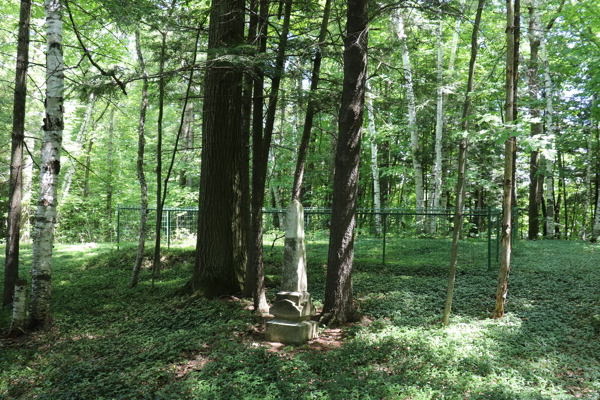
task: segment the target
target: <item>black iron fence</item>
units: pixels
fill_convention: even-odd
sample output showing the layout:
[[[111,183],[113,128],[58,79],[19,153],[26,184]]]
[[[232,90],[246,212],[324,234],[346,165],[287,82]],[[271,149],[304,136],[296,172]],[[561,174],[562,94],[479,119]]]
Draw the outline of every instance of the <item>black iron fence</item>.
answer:
[[[454,209],[427,209],[421,210],[398,208],[396,209],[358,209],[355,242],[355,254],[379,258],[382,264],[386,264],[389,250],[400,243],[402,238],[424,237],[446,239],[443,243],[448,244],[453,232]],[[492,259],[499,260],[502,210],[488,208],[486,209],[465,209],[461,245],[462,253],[481,262],[487,259],[488,269],[492,269]],[[196,238],[198,210],[191,208],[164,208],[161,226],[161,233],[168,248],[173,244],[194,245]],[[305,208],[304,213],[306,242],[308,247],[312,243],[328,241],[331,213],[331,209]],[[138,242],[139,236],[140,206],[117,206],[117,245],[128,242]],[[263,226],[266,232],[273,232],[267,240],[283,237],[283,228],[285,221],[285,210],[273,209],[263,209]],[[150,207],[147,211],[148,221],[146,240],[153,239],[156,233],[155,225],[156,209]],[[518,219],[518,208],[514,212]]]

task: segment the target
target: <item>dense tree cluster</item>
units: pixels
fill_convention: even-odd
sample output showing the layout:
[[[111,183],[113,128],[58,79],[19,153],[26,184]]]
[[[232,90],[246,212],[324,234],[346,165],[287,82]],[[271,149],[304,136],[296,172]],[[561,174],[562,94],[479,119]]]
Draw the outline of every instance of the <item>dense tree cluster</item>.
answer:
[[[343,291],[326,298],[328,317],[343,323],[351,312],[330,313],[351,303],[352,234],[355,208],[463,208],[502,208],[503,202],[525,210],[512,233],[537,238],[596,239],[600,234],[600,109],[596,95],[600,88],[600,21],[595,0],[530,0],[516,4],[512,29],[504,2],[436,1],[368,2],[235,0],[190,1],[170,0],[119,1],[53,0],[20,13],[21,1],[10,0],[0,3],[0,141],[5,144],[0,155],[0,207],[9,212],[1,219],[0,234],[8,239],[6,264],[18,257],[18,241],[39,240],[42,229],[62,242],[115,240],[116,204],[141,204],[140,220],[146,221],[148,205],[200,207],[195,273],[184,290],[212,297],[226,293],[254,295],[255,309],[265,311],[262,253],[262,207],[282,208],[292,199],[299,199],[305,206],[334,208],[329,265],[332,285],[346,285]],[[54,198],[46,202],[58,212],[40,210],[48,172],[59,174]],[[62,22],[61,42],[51,43],[48,7],[55,6]],[[436,223],[423,217],[415,221],[419,232],[436,236]],[[50,98],[56,76],[65,77],[59,101]],[[62,130],[62,146],[43,138],[56,128]],[[5,284],[12,287],[17,277],[14,266],[5,268]],[[64,64],[50,64],[52,51],[64,58]],[[131,286],[135,286],[142,256],[133,269]],[[160,256],[154,258],[154,277],[160,273]],[[507,31],[515,36],[512,48],[505,39]],[[512,173],[505,176],[505,161],[510,159]],[[49,114],[48,106],[60,111],[60,117]],[[483,220],[468,221],[483,230]],[[26,82],[26,106],[18,97],[23,95]],[[40,227],[42,218],[55,225]],[[467,157],[458,167],[459,153]],[[11,302],[11,288],[3,303]],[[22,59],[24,42],[29,55]]]

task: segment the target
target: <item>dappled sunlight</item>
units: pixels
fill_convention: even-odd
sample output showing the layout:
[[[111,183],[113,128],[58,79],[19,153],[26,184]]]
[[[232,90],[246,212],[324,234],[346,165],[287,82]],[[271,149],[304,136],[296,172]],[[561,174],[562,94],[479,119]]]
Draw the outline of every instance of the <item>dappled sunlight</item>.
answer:
[[[164,251],[161,275],[152,286],[150,270],[142,270],[139,287],[131,290],[127,285],[136,253],[130,249],[106,252],[94,257],[80,257],[76,245],[57,248],[54,281],[54,328],[16,341],[0,340],[0,395],[26,393],[25,399],[48,394],[53,400],[66,398],[74,391],[87,398],[118,397],[117,391],[135,399],[161,392],[179,398],[306,398],[343,399],[368,395],[374,398],[538,399],[543,400],[590,398],[600,391],[599,344],[589,315],[600,307],[594,294],[599,280],[596,247],[550,244],[552,257],[580,266],[570,270],[540,257],[539,250],[546,242],[518,244],[510,283],[505,318],[492,320],[496,271],[466,267],[458,272],[450,326],[443,328],[441,322],[447,282],[446,254],[427,239],[403,239],[402,246],[392,251],[393,263],[382,264],[374,257],[362,258],[357,255],[353,275],[355,304],[363,318],[339,329],[320,328],[318,337],[299,347],[264,341],[264,320],[254,316],[251,301],[233,296],[214,301],[176,297],[173,293],[186,282],[193,267],[194,249]],[[309,246],[308,271],[309,287],[317,307],[322,307],[327,267],[327,244]],[[272,301],[280,280],[280,268],[283,257],[278,242],[270,253],[265,239],[267,297]],[[9,309],[0,310],[1,330],[9,325]],[[51,393],[37,382],[52,382]],[[422,256],[417,249],[421,243],[426,251]]]

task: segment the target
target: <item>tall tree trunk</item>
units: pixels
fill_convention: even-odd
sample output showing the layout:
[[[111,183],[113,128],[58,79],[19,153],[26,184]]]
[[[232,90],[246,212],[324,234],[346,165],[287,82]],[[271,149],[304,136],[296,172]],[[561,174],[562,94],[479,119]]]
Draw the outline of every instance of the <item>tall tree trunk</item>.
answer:
[[[369,93],[367,97],[368,127],[367,126],[371,147],[371,168],[373,183],[373,189],[374,207],[377,213],[381,209],[381,196],[378,164],[377,159],[377,149],[375,115],[373,104],[373,99],[374,95],[369,80],[366,83],[366,88]],[[381,220],[381,214],[376,213],[375,218],[376,236],[380,237],[382,233]]]
[[[78,156],[84,150],[85,144],[85,139],[90,122],[93,118],[92,115],[95,102],[95,97],[93,93],[89,93],[87,106],[82,123],[76,137],[75,146],[76,144],[76,152],[75,156]],[[63,180],[61,189],[58,195],[58,204],[59,208],[64,204],[69,194],[73,176],[75,174],[77,161],[76,159],[71,161],[69,168]]]
[[[452,247],[451,261],[448,278],[448,282],[447,297],[443,317],[443,324],[448,325],[452,306],[453,294],[457,265],[459,240],[462,229],[464,216],[463,214],[464,202],[465,177],[468,146],[468,137],[464,136],[460,141],[458,163],[458,178],[456,188],[456,199]],[[478,48],[477,41],[482,12],[485,4],[485,0],[479,0],[475,21],[473,28],[471,42],[471,54],[465,100],[463,104],[462,123],[461,131],[468,132],[468,121],[471,105],[471,93],[473,90],[473,81],[477,52]]]
[[[301,190],[304,177],[305,162],[309,144],[314,115],[316,114],[316,101],[313,96],[309,97],[303,129],[303,133],[297,153],[296,167],[294,175],[294,181],[292,191],[291,200],[297,200],[302,201],[301,196]],[[331,0],[326,0],[317,46],[315,47],[316,52],[313,64],[313,68],[312,72],[310,94],[315,95],[318,87],[322,56],[321,46],[324,46],[331,6]]]
[[[592,233],[592,240],[595,242],[599,240],[600,240],[600,194],[598,197],[597,195],[597,200],[595,208],[595,219],[593,224]]]
[[[591,169],[593,149],[592,135],[589,131],[587,141],[587,160],[584,197],[583,222],[580,231],[580,240],[587,240],[587,233],[588,215],[590,206],[591,192],[592,185],[591,184],[591,177],[592,179]]]
[[[410,62],[406,35],[404,32],[404,19],[402,15],[397,13],[397,26],[396,30],[397,38],[402,42],[403,48],[403,56],[404,76],[406,84],[408,107],[408,114],[409,130],[411,134],[411,150],[415,184],[415,188],[416,208],[417,212],[423,212],[424,208],[423,170],[421,159],[421,149],[416,121],[416,106],[413,88],[412,67]],[[422,215],[416,215],[417,232],[422,232],[424,227],[424,219]]]
[[[160,78],[159,79],[159,104],[157,124],[156,171],[156,202],[155,241],[154,255],[152,267],[152,282],[154,285],[154,281],[160,274],[160,251],[162,227],[163,201],[161,201],[162,191],[162,149],[163,127],[164,103],[164,72],[165,56],[167,32],[165,31],[161,33],[162,38],[159,69]]]
[[[512,246],[512,198],[514,181],[513,178],[513,157],[516,144],[515,137],[509,137],[505,142],[504,160],[503,205],[504,211],[502,233],[502,252],[496,294],[496,303],[493,318],[500,318],[504,316],[504,305],[508,289],[508,280],[510,269]],[[505,124],[510,127],[513,123],[515,113],[514,108],[516,107],[515,90],[517,71],[514,69],[515,65],[514,60],[516,40],[515,39],[515,25],[513,4],[512,0],[507,0],[507,46],[506,79]]]
[[[261,313],[268,313],[268,305],[266,301],[264,281],[263,242],[262,209],[264,202],[266,176],[270,146],[275,120],[280,83],[284,70],[285,52],[287,43],[292,4],[292,0],[285,0],[284,20],[275,64],[275,73],[272,79],[265,126],[263,135],[255,131],[253,135],[252,190],[252,227],[253,233],[252,237],[253,243],[252,256],[253,267],[255,274],[255,284],[253,297],[255,311]],[[266,34],[266,24],[264,33]]]
[[[36,223],[32,252],[32,287],[30,309],[27,325],[29,329],[41,327],[50,323],[52,319],[51,297],[52,293],[52,254],[57,201],[56,195],[58,175],[60,171],[60,154],[64,124],[63,116],[64,70],[61,36],[61,0],[44,0],[47,32],[45,117],[43,125],[44,137],[42,147],[40,167],[40,197],[37,208]]]
[[[87,198],[89,195],[89,176],[91,165],[91,153],[94,141],[94,137],[90,137],[88,141],[88,144],[85,156],[86,158],[85,164],[84,179],[84,183],[83,198]]]
[[[438,11],[438,16],[439,20],[436,32],[437,62],[436,68],[437,70],[437,92],[436,96],[437,106],[436,110],[435,151],[434,181],[433,194],[430,201],[430,208],[435,209],[439,208],[442,182],[442,148],[443,118],[444,114],[443,105],[443,74],[444,58],[442,38],[442,28],[441,7]],[[436,215],[430,218],[429,233],[436,233],[437,221]]]
[[[140,221],[139,238],[135,265],[132,272],[131,287],[135,287],[137,284],[144,253],[148,214],[148,188],[145,176],[144,169],[145,133],[145,126],[146,114],[148,106],[148,75],[141,50],[141,44],[140,31],[136,29],[136,50],[140,66],[140,70],[144,77],[143,79],[142,96],[140,103],[140,114],[138,132],[138,152],[136,166],[138,179],[140,183]]]
[[[240,292],[247,261],[245,248],[242,195],[243,152],[248,150],[243,147],[244,140],[242,132],[242,73],[226,56],[236,53],[244,38],[244,0],[212,0],[209,30],[207,69],[204,80],[205,93],[203,109],[202,161],[199,203],[198,232],[194,273],[190,284],[192,290],[208,298]]]
[[[330,235],[326,289],[322,321],[333,326],[345,323],[353,317],[352,280],[353,247],[356,223],[356,205],[358,190],[361,136],[363,124],[365,86],[367,69],[368,27],[368,0],[348,0],[347,34],[344,39],[344,78],[339,123],[339,134],[335,164],[335,173],[333,189],[332,219]]]
[[[530,59],[528,69],[528,88],[530,101],[535,102],[538,97],[539,88],[538,77],[538,51],[540,43],[539,34],[539,27],[537,15],[537,0],[533,0],[529,9],[529,29]],[[529,200],[528,215],[529,213],[528,232],[528,239],[533,240],[537,239],[539,232],[539,221],[538,217],[539,213],[540,195],[540,185],[541,175],[539,170],[540,164],[540,157],[537,147],[531,151],[530,164],[530,177]],[[536,105],[531,110],[531,116],[534,121],[531,125],[531,138],[538,138],[542,133],[542,124],[538,121],[541,115],[540,110]]]
[[[114,118],[115,108],[113,107],[110,112],[109,120],[108,133],[107,156],[107,176],[106,181],[107,187],[106,198],[106,213],[109,223],[112,224],[112,217],[113,215],[112,208],[113,197],[114,171]],[[110,239],[112,239],[112,229],[110,229],[111,235]]]
[[[193,124],[194,120],[193,103],[189,101],[185,109],[184,124],[183,129],[182,136],[184,147],[184,155],[182,161],[186,163],[189,162],[192,157],[191,154],[193,146]],[[186,176],[186,168],[181,168],[179,175],[179,186],[182,187],[187,186],[191,188],[191,176]]]
[[[242,217],[243,229],[246,233],[245,237],[249,239],[252,235],[251,212],[249,163],[250,165],[250,143],[251,121],[253,109],[253,75],[247,74],[243,76],[242,113],[242,137],[243,141],[242,146],[244,149],[242,156],[242,167],[246,169],[241,173],[242,183]],[[247,240],[245,244],[246,253],[248,258],[248,264],[245,273],[242,297],[247,298],[253,296],[255,283],[254,272],[252,265],[252,245],[251,240]],[[250,0],[249,21],[248,35],[246,41],[250,49],[253,49],[250,54],[254,53],[253,47],[257,38],[258,12],[259,0]],[[262,113],[262,93],[261,99],[260,109]]]
[[[13,123],[11,139],[11,160],[10,171],[7,228],[7,234],[5,251],[3,297],[3,306],[9,305],[13,301],[14,287],[19,277],[19,250],[21,219],[22,177],[24,167],[23,160],[24,134],[27,88],[27,73],[29,62],[29,31],[31,15],[31,0],[21,0],[20,13],[14,95],[13,110]]]
[[[545,194],[546,200],[546,232],[547,238],[554,238],[555,233],[554,210],[555,206],[554,201],[554,194],[553,187],[554,183],[553,172],[553,155],[554,143],[552,119],[553,110],[552,95],[552,83],[550,75],[547,51],[546,48],[546,41],[543,31],[540,40],[540,54],[544,67],[544,82],[546,101],[545,135],[549,138],[550,142],[548,149],[549,151],[545,157],[546,165],[546,190]],[[539,18],[539,12],[536,17]]]
[[[21,204],[22,204],[21,213],[21,241],[30,239],[32,234],[32,229],[30,217],[31,217],[31,206],[33,175],[33,161],[30,157],[28,152],[24,159],[24,163],[22,169],[22,187],[21,191],[22,195]],[[33,152],[35,145],[33,138],[25,138],[24,143],[25,148],[29,149]]]

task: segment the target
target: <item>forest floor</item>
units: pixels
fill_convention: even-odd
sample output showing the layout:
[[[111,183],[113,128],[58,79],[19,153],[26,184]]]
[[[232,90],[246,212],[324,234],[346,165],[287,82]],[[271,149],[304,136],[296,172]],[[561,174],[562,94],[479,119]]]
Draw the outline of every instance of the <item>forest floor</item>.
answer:
[[[53,275],[53,328],[16,339],[0,339],[0,399],[416,399],[600,399],[600,327],[595,316],[600,315],[600,246],[575,241],[516,241],[504,319],[490,319],[494,307],[497,271],[488,271],[485,252],[461,252],[450,325],[444,329],[440,323],[445,302],[449,261],[449,239],[398,239],[389,244],[384,265],[378,252],[370,254],[365,239],[357,249],[353,276],[354,298],[362,317],[361,321],[336,330],[321,328],[319,337],[303,346],[287,346],[264,341],[264,322],[253,314],[250,300],[228,297],[212,301],[200,299],[191,302],[174,294],[192,274],[193,249],[164,250],[162,272],[153,289],[147,260],[137,287],[131,290],[128,286],[136,251],[130,246],[119,250],[108,244],[56,245]],[[327,242],[315,240],[307,245],[309,289],[318,308],[322,306],[326,274]],[[269,301],[273,301],[283,256],[283,240],[265,239],[266,269]],[[9,330],[11,309],[0,309],[0,334]],[[30,248],[24,248],[21,273],[30,279]]]

